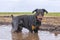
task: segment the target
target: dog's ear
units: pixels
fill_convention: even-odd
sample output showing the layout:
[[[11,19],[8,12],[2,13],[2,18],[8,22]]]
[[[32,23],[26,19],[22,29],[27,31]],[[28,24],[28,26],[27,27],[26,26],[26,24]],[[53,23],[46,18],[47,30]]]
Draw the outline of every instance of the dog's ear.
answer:
[[[47,15],[48,11],[44,9],[41,9],[45,12],[46,12]]]
[[[34,9],[36,10],[32,11],[32,13],[37,12],[38,9]]]

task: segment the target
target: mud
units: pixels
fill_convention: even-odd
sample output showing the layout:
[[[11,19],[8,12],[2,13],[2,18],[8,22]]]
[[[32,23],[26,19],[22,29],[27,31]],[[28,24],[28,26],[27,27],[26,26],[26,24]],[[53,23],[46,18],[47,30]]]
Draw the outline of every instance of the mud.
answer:
[[[11,29],[12,29],[12,26],[11,25],[0,25],[0,40],[60,40],[60,34],[59,34],[57,36],[55,34],[58,33],[58,32],[55,33],[55,32],[49,32],[49,31],[41,31],[40,29],[38,33],[31,33],[27,29],[23,28],[22,32],[19,33],[13,33],[11,32],[12,30]],[[59,32],[60,33],[60,32]]]
[[[38,33],[30,33],[27,29],[23,28],[22,33],[12,33],[11,30],[12,32],[11,28],[12,30],[11,21],[12,21],[11,17],[0,17],[0,40],[60,40],[60,17],[44,17],[42,21],[42,26],[41,24],[40,29]]]
[[[42,25],[40,26],[40,30],[51,31],[60,31],[60,17],[44,17],[42,21]],[[7,25],[11,24],[12,19],[11,16],[0,16],[0,25]]]

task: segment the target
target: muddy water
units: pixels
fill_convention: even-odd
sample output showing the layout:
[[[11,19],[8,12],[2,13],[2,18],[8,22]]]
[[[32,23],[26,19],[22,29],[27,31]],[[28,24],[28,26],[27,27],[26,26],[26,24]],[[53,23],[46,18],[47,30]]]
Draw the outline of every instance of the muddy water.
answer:
[[[48,31],[40,31],[40,29],[38,33],[31,33],[26,29],[23,28],[22,33],[12,33],[11,31],[11,27],[12,29],[11,25],[0,25],[0,40],[60,40],[60,34],[56,35],[58,36],[53,35],[55,34]]]

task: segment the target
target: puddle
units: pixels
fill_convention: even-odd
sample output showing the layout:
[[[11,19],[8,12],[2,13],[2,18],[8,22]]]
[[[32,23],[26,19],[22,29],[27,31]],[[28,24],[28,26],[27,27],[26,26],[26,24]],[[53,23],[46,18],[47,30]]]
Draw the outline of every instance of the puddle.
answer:
[[[53,35],[55,34],[48,31],[40,31],[40,29],[38,33],[30,33],[27,29],[23,28],[22,33],[11,33],[11,27],[12,29],[11,25],[0,25],[0,40],[60,40],[60,34],[56,35],[58,36]]]

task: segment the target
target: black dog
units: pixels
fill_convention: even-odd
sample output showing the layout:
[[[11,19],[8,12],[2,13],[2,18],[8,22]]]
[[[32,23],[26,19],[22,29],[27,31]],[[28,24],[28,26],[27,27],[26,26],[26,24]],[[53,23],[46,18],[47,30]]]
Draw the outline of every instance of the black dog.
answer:
[[[33,15],[25,15],[13,17],[13,14],[12,17],[12,29],[15,33],[15,31],[18,32],[20,31],[21,32],[23,27],[26,28],[31,32],[35,31],[33,32],[37,33],[39,29],[40,24],[41,26],[41,21],[43,16],[44,16],[44,12],[49,13],[44,9],[36,9],[31,13],[37,12]],[[42,16],[42,17],[41,17],[41,16]]]

